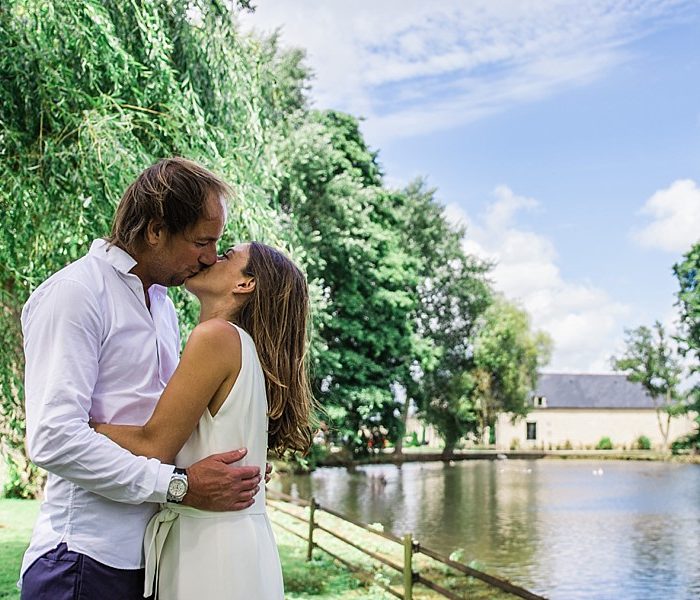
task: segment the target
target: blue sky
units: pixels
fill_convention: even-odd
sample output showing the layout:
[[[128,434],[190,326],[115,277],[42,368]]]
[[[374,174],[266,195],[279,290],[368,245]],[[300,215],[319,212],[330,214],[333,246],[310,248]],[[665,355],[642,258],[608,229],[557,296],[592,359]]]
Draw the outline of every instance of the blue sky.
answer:
[[[315,73],[311,96],[316,107],[342,109],[362,118],[365,137],[378,154],[389,185],[401,186],[419,175],[427,179],[453,220],[467,224],[466,250],[496,261],[493,277],[496,287],[530,312],[534,326],[550,333],[556,346],[548,371],[609,372],[609,356],[621,349],[624,329],[660,320],[672,327],[676,286],[670,268],[700,235],[700,6],[697,2],[652,0],[613,2],[605,0],[528,2],[501,0],[441,1],[383,0],[353,2],[299,0],[259,1],[255,14],[242,16],[243,27],[270,31],[280,27],[282,44],[307,49],[307,63]]]

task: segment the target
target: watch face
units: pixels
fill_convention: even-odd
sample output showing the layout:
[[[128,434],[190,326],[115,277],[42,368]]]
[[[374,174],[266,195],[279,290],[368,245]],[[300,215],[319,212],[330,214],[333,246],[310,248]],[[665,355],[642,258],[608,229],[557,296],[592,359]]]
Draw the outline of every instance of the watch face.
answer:
[[[183,497],[187,490],[187,487],[184,481],[176,479],[171,481],[169,487],[169,494],[176,498]]]

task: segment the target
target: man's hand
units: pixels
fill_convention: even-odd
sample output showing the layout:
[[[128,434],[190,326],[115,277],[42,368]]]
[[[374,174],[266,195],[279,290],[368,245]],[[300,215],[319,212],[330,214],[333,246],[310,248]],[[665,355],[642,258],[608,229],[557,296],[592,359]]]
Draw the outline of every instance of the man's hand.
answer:
[[[257,466],[236,467],[230,465],[241,460],[247,453],[246,448],[210,456],[194,464],[187,469],[188,483],[188,490],[183,500],[183,504],[204,510],[217,511],[231,511],[240,510],[251,506],[254,502],[253,498],[258,491],[261,478],[260,470]]]
[[[268,462],[267,464],[266,462],[265,479],[265,484],[269,483],[271,479],[273,468],[272,464]]]

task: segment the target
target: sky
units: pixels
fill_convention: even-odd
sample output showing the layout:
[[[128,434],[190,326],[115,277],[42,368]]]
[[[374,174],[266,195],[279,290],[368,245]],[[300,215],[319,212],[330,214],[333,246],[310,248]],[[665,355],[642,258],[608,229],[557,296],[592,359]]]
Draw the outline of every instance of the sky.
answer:
[[[314,108],[343,110],[361,118],[364,137],[378,156],[388,187],[401,187],[418,177],[425,179],[453,222],[466,225],[464,250],[493,261],[493,286],[529,313],[534,328],[548,332],[555,346],[547,372],[611,372],[610,357],[623,352],[625,330],[660,321],[672,330],[677,325],[676,282],[671,269],[700,237],[700,3],[693,0],[545,0],[372,0],[258,0],[255,12],[239,16],[244,29],[269,33],[278,29],[282,46],[306,49],[306,63],[314,74],[310,96]]]

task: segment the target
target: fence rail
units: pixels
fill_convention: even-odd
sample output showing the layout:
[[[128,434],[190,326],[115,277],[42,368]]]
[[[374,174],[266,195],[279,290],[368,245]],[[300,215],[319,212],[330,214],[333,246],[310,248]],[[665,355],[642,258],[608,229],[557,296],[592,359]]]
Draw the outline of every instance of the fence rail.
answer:
[[[499,577],[493,576],[453,560],[416,542],[410,532],[401,538],[390,533],[381,531],[320,504],[313,498],[309,501],[297,498],[267,489],[268,503],[273,509],[308,525],[308,535],[305,536],[273,519],[275,525],[307,542],[307,560],[311,560],[314,547],[321,550],[350,569],[359,579],[380,587],[396,597],[405,600],[413,600],[413,584],[420,584],[449,599],[461,600],[461,596],[414,571],[413,557],[417,554],[422,554],[458,572],[479,580],[492,587],[527,600],[547,600],[542,596],[538,595]],[[314,530],[319,530],[396,571],[403,574],[403,594],[387,584],[374,578],[361,568],[314,541]],[[389,541],[403,546],[403,564],[401,565],[348,539],[339,533],[317,522],[316,511],[322,511]],[[283,505],[283,502],[309,508],[308,520]]]

